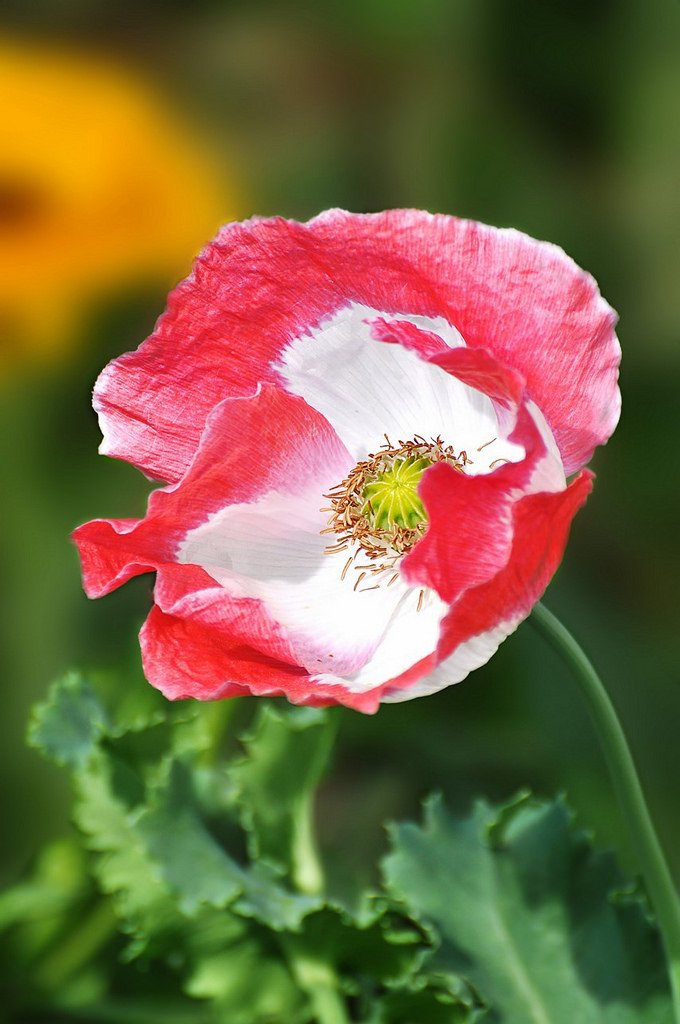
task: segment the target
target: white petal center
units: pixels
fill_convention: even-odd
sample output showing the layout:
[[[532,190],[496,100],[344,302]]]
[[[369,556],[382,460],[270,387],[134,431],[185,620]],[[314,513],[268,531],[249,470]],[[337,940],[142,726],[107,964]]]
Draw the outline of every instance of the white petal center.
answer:
[[[487,472],[495,460],[519,461],[525,455],[521,447],[506,441],[507,428],[502,428],[491,399],[400,345],[374,340],[370,323],[379,318],[404,321],[437,334],[452,349],[466,344],[457,330],[441,318],[388,314],[354,302],[292,341],[285,350],[277,367],[289,391],[300,396],[327,418],[357,462],[376,451],[388,436],[393,443],[419,435],[429,440],[440,436],[445,444],[469,455],[469,473]]]

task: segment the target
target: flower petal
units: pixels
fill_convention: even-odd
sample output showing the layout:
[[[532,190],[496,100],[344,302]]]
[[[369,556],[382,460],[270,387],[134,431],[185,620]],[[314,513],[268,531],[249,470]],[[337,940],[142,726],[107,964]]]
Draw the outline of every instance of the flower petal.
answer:
[[[423,358],[413,344],[384,344],[379,325],[387,323],[374,308],[353,304],[336,313],[307,335],[300,336],[285,348],[277,367],[288,391],[300,396],[326,417],[357,462],[381,448],[387,436],[393,443],[420,435],[428,440],[439,436],[457,451],[471,451],[495,439],[494,457],[518,459],[523,455],[520,447],[504,444],[494,403],[481,391],[439,367],[433,360]],[[433,348],[435,333],[441,347],[453,358],[457,352],[467,352],[459,335],[446,321],[405,317],[389,321],[393,333],[396,323],[400,342],[415,335]]]
[[[515,230],[500,230],[454,218],[404,210],[364,216],[331,210],[305,225],[274,218],[227,226],[199,257],[192,275],[174,291],[153,335],[135,352],[119,358],[103,371],[94,394],[104,436],[101,451],[137,464],[151,476],[176,482],[190,465],[209,412],[225,397],[252,394],[259,383],[278,379],[274,366],[286,346],[348,304],[363,304],[389,314],[441,318],[460,331],[469,347],[482,347],[524,376],[531,396],[543,412],[555,436],[568,474],[581,467],[612,432],[619,416],[619,396],[616,384],[619,349],[614,330],[615,314],[599,295],[595,282],[555,246],[533,240]]]
[[[175,618],[192,617],[218,633],[221,614],[229,638],[233,636],[237,609],[245,606],[252,618],[250,631],[241,636],[240,630],[248,618],[239,618],[239,640],[266,652],[267,629],[279,657],[317,673],[329,672],[340,677],[356,672],[371,658],[408,588],[402,582],[375,590],[354,566],[343,581],[341,573],[351,551],[326,553],[330,538],[320,532],[325,528],[324,493],[345,476],[354,462],[325,419],[299,398],[266,384],[251,398],[225,400],[210,418],[198,452],[182,483],[153,492],[145,520],[89,523],[73,534],[80,549],[88,592],[94,596],[108,591],[138,573],[157,569],[156,603]],[[180,573],[198,568],[194,595]]]
[[[500,644],[528,615],[545,590],[561,561],[573,517],[586,500],[592,488],[593,475],[586,469],[563,492],[530,494],[514,505],[514,538],[510,557],[504,568],[490,580],[465,592],[443,621],[441,636],[436,655],[428,658],[382,688],[381,700],[399,701],[431,693],[462,680],[472,671],[488,661]]]
[[[177,550],[188,532],[231,503],[249,503],[270,489],[292,494],[302,490],[311,482],[322,487],[324,482],[340,480],[353,463],[350,456],[325,419],[300,400],[268,384],[249,398],[226,400],[215,409],[207,424],[203,442],[181,484],[158,489],[150,497],[145,520],[92,521],[76,530],[73,536],[81,552],[85,582],[92,597],[109,591],[139,572],[149,571],[162,563],[175,561]]]
[[[614,330],[616,314],[601,296],[593,278],[578,267],[558,246],[535,240],[514,229],[499,229],[458,218],[409,210],[396,210],[364,217],[330,210],[309,224],[330,259],[341,243],[344,253],[362,253],[373,248],[377,271],[370,274],[371,284],[378,278],[375,291],[380,294],[382,247],[392,267],[397,256],[412,268],[422,301],[424,281],[436,298],[435,307],[398,303],[398,310],[446,318],[461,333],[470,348],[486,348],[501,362],[522,373],[530,395],[542,411],[556,439],[568,476],[587,463],[597,445],[605,442],[613,431],[621,410],[617,383],[620,348]],[[382,299],[372,303],[388,311],[393,304]]]
[[[339,682],[330,684],[322,678],[311,675],[301,668],[265,655],[229,634],[222,628],[207,626],[199,620],[168,614],[156,606],[151,611],[140,633],[143,666],[147,680],[171,700],[191,698],[209,700],[248,695],[273,697],[284,696],[294,704],[321,706],[342,704],[367,713],[374,713],[380,705],[376,691],[354,693]]]
[[[340,678],[329,673],[319,677],[319,683],[339,685],[347,691],[341,702],[365,710],[378,705],[383,686],[390,680],[401,675],[420,663],[435,651],[440,637],[441,623],[447,611],[447,605],[433,592],[421,594],[418,588],[407,590],[402,589],[402,595],[373,653],[359,669]],[[358,700],[364,694],[367,700]]]
[[[147,544],[140,542],[139,531],[141,520],[105,520],[97,519],[82,525],[73,532],[72,537],[78,548],[80,558],[84,590],[88,597],[97,598],[109,593],[135,576],[154,570],[161,556],[157,552],[152,555]],[[162,533],[159,539],[161,547],[165,547],[165,537]]]
[[[408,320],[388,320],[381,317],[370,323],[372,336],[378,340],[388,343],[401,345],[408,350],[416,353],[424,360],[444,369],[465,384],[507,407],[520,404],[525,384],[521,375],[501,363],[484,349],[468,349],[463,343],[459,346],[448,346],[439,335],[427,330]]]
[[[189,532],[177,555],[183,561],[201,565],[230,595],[259,600],[288,636],[297,662],[309,670],[345,676],[360,669],[375,651],[404,591],[404,584],[369,591],[370,579],[362,580],[357,569],[352,567],[344,580],[341,573],[352,551],[327,553],[328,537],[320,535],[327,517],[318,511],[322,498],[322,489],[284,498],[273,491],[253,503],[230,505],[203,525]],[[309,526],[307,516],[316,512],[316,519]]]
[[[239,598],[217,584],[204,570],[192,565],[166,565],[159,569],[154,595],[156,603],[140,634],[145,673],[149,681],[171,699],[190,697],[206,700],[245,694],[276,696],[284,695],[294,703],[322,706],[339,703],[365,711],[376,711],[379,699],[338,677],[308,673],[297,661],[286,634],[270,616],[263,602],[248,598]]]
[[[514,536],[514,505],[532,491],[560,491],[566,486],[561,463],[549,450],[529,407],[522,405],[511,441],[522,444],[526,454],[522,462],[501,464],[490,472],[473,475],[462,473],[443,463],[432,466],[424,474],[418,490],[427,511],[429,525],[426,534],[403,560],[401,570],[405,580],[413,585],[433,588],[448,604],[454,604],[465,591],[492,578],[504,567],[509,558]]]
[[[293,699],[300,690],[307,695],[310,690],[310,676],[299,666],[284,663],[262,653],[236,638],[230,637],[223,627],[212,627],[194,618],[170,615],[154,605],[140,633],[140,639],[144,672],[149,682],[171,699],[195,698],[207,700],[252,694],[276,696],[284,694]]]

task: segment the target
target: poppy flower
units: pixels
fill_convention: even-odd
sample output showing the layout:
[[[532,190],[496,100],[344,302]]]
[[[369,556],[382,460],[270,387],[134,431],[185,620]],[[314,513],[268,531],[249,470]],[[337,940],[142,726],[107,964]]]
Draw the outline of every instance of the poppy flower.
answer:
[[[583,467],[616,426],[619,410],[615,316],[592,280],[556,246],[461,219],[405,209],[361,216],[333,209],[304,224],[276,218],[228,225],[201,254],[190,277],[176,288],[152,336],[136,351],[116,359],[103,372],[94,391],[107,454],[126,460],[167,485],[152,492],[144,520],[93,520],[75,531],[87,594],[100,597],[139,573],[156,572],[153,607],[139,637],[148,680],[171,698],[215,699],[243,694],[284,695],[297,704],[343,704],[372,713],[382,701],[405,700],[453,684],[487,661],[539,599],[561,560],[572,518],[591,490],[592,474]]]
[[[0,365],[28,353],[40,358],[62,351],[90,298],[142,278],[174,283],[191,255],[225,218],[236,214],[237,197],[219,182],[215,159],[147,81],[124,66],[80,50],[4,37],[0,41],[0,127],[3,140],[0,159]]]

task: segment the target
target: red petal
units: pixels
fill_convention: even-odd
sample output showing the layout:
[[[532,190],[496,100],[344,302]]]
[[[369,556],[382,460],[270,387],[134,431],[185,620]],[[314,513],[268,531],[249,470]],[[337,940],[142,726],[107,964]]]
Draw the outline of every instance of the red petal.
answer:
[[[265,696],[284,696],[293,703],[317,706],[342,704],[370,714],[378,709],[380,696],[377,691],[353,694],[340,685],[322,684],[305,670],[275,656],[276,644],[266,653],[249,644],[226,617],[211,623],[198,616],[172,615],[154,606],[139,634],[144,671],[149,682],[171,699],[190,698],[208,700],[246,695]]]
[[[512,630],[525,618],[542,595],[561,562],[573,517],[584,503],[592,489],[593,474],[586,470],[575,479],[565,491],[553,494],[541,493],[527,496],[517,503],[514,510],[514,539],[510,558],[504,569],[493,579],[467,593],[458,605],[454,606],[442,624],[442,636],[438,653],[440,658],[448,657],[463,641],[505,622],[512,623]]]
[[[539,493],[526,496],[514,505],[514,538],[510,557],[504,568],[490,580],[465,592],[443,620],[441,636],[437,651],[379,689],[382,696],[414,685],[457,651],[467,641],[500,627],[505,637],[514,631],[540,599],[561,562],[573,518],[592,490],[593,474],[586,469],[575,478],[566,490],[555,493]]]
[[[309,692],[309,677],[304,669],[268,657],[237,638],[229,636],[223,628],[211,627],[196,619],[171,615],[154,606],[141,630],[140,639],[144,671],[148,681],[171,699],[193,698],[208,700],[254,693],[273,696],[298,692],[299,687]]]
[[[377,340],[390,344],[399,344],[408,350],[416,352],[423,359],[428,361],[439,355],[445,354],[451,351],[450,346],[436,333],[419,327],[411,322],[402,320],[391,320],[381,317],[370,322],[372,336]]]
[[[464,591],[494,576],[507,562],[512,542],[513,518],[513,503],[517,496],[517,481],[526,478],[527,470],[524,462],[502,466],[488,475],[468,476],[445,464],[434,465],[424,476],[419,492],[427,510],[429,525],[426,535],[403,560],[401,567],[402,575],[411,585],[433,588],[447,604],[456,601]]]
[[[405,210],[363,216],[332,210],[305,225],[277,219],[228,226],[200,256],[193,274],[175,290],[153,335],[138,351],[115,360],[102,374],[94,396],[105,436],[102,451],[135,463],[152,476],[177,481],[190,464],[210,410],[225,397],[252,393],[259,382],[275,380],[274,363],[287,342],[352,300],[389,312],[446,317],[462,334],[469,346],[484,348],[525,377],[529,392],[548,420],[560,448],[567,474],[582,466],[613,431],[619,415],[619,398],[616,384],[619,349],[614,332],[615,315],[600,296],[595,283],[558,248],[511,230],[500,230],[455,218]]]
[[[437,335],[406,321],[397,321],[378,318],[371,323],[372,334],[376,339],[387,343],[398,344],[417,354],[426,361],[437,365],[469,386],[480,391],[507,408],[518,405],[522,399],[525,383],[521,375],[503,364],[485,349],[470,349],[466,347],[451,348]]]
[[[177,549],[189,530],[206,521],[212,513],[232,503],[250,502],[269,490],[296,491],[337,462],[338,479],[342,479],[352,460],[326,420],[301,399],[267,384],[254,397],[224,401],[210,417],[201,446],[180,485],[152,492],[145,520],[96,520],[79,527],[73,535],[81,557],[84,586],[88,595],[95,598],[111,591],[134,576],[174,562]]]

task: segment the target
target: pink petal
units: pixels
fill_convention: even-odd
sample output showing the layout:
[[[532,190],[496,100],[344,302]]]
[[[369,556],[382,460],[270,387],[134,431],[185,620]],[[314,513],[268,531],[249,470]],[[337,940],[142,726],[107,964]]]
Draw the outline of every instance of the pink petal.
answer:
[[[386,343],[397,344],[417,354],[424,360],[440,367],[470,387],[474,388],[506,407],[519,404],[523,396],[525,382],[520,374],[506,366],[485,349],[470,349],[466,347],[451,348],[437,335],[406,321],[396,321],[378,318],[371,325],[373,337]]]
[[[137,464],[151,476],[176,482],[190,465],[210,410],[225,397],[251,394],[259,383],[277,379],[272,365],[290,341],[350,302],[360,302],[393,313],[446,317],[472,347],[482,347],[524,376],[530,393],[546,417],[556,437],[568,474],[585,464],[596,445],[608,439],[619,417],[619,398],[616,385],[619,350],[614,331],[615,315],[599,294],[595,282],[555,246],[533,240],[513,230],[501,230],[454,218],[405,210],[363,216],[332,210],[305,225],[274,218],[227,226],[199,257],[192,275],[174,291],[153,335],[135,352],[112,362],[101,376],[94,393],[104,435],[102,451]]]
[[[76,529],[72,535],[79,552],[84,590],[89,598],[98,598],[113,591],[133,577],[155,569],[160,555],[151,556],[145,545],[139,542],[139,532],[140,520],[93,520]],[[165,547],[165,538],[160,536],[161,546]]]
[[[212,621],[199,615],[171,614],[156,606],[151,611],[140,633],[140,641],[144,671],[149,682],[171,700],[188,698],[211,700],[245,695],[264,696],[284,696],[295,704],[322,706],[341,704],[369,713],[376,712],[380,702],[379,693],[353,693],[341,685],[326,685],[300,667],[276,656],[277,642],[264,651],[244,639],[246,633],[254,634],[252,628],[238,628],[238,615],[212,616]],[[250,614],[259,615],[261,610],[254,607],[258,602],[251,602],[251,608],[242,607],[239,613],[246,617]],[[236,605],[230,601],[232,613]],[[223,591],[223,601],[229,600]],[[276,641],[276,629],[271,636]]]
[[[72,533],[81,557],[84,587],[89,597],[98,597],[115,589],[132,577],[175,561],[178,548],[188,532],[227,504],[252,501],[271,488],[293,491],[331,466],[337,465],[340,480],[351,459],[326,420],[298,398],[271,386],[265,386],[251,398],[228,400],[218,407],[209,420],[203,441],[181,485],[155,490],[150,497],[145,520],[95,520],[80,527]]]
[[[356,592],[339,578],[347,554],[333,558],[322,553],[328,539],[318,535],[326,517],[319,512],[324,488],[342,479],[353,462],[325,419],[300,399],[268,384],[250,398],[225,400],[210,417],[198,452],[181,483],[152,493],[145,520],[117,522],[96,521],[79,528],[73,536],[80,550],[87,593],[95,597],[107,592],[139,573],[156,570],[155,603],[172,621],[172,636],[181,629],[175,620],[192,623],[192,636],[206,635],[209,649],[220,641],[226,650],[237,645],[289,665],[322,664],[328,657],[336,671],[362,664],[371,654],[399,596],[397,587],[376,597]],[[263,580],[255,579],[249,595],[249,580],[220,569],[221,561],[177,562],[189,536],[212,524],[216,514],[233,507],[257,509],[261,497],[291,493],[296,497],[311,486],[314,500],[305,514],[311,515],[315,550],[334,586],[328,595],[312,578],[314,565],[300,564],[300,579],[290,580],[286,609],[277,608],[270,596],[269,576],[274,566],[267,564]],[[216,557],[224,559],[226,548],[218,532],[214,538]],[[325,702],[335,702],[342,686],[333,685]],[[335,627],[329,636],[323,636],[322,623]],[[349,598],[354,609],[352,615],[342,613]],[[157,652],[151,662],[158,666],[163,658]],[[158,673],[152,681],[161,687]]]
[[[156,606],[151,611],[140,633],[143,667],[148,681],[171,699],[192,698],[210,700],[253,693],[274,696],[285,694],[292,696],[303,690],[309,692],[310,678],[303,668],[281,662],[256,650],[236,637],[231,637],[224,628],[211,627],[194,618],[169,615]]]
[[[585,502],[592,489],[593,474],[585,469],[565,491],[551,494],[543,493],[528,495],[516,504],[514,512],[514,539],[510,559],[502,571],[490,581],[467,593],[458,606],[454,606],[444,622],[439,656],[447,657],[465,640],[503,623],[511,623],[512,630],[528,615],[536,602],[540,599],[562,560],[573,517]]]
[[[404,558],[401,569],[405,579],[413,585],[433,588],[449,604],[455,603],[464,592],[495,576],[507,564],[513,542],[514,528],[514,506],[519,498],[528,492],[540,462],[548,457],[545,444],[533,419],[526,407],[522,405],[516,428],[509,440],[525,446],[525,458],[519,462],[502,464],[487,474],[469,475],[442,463],[433,466],[424,473],[419,492],[427,511],[429,524],[425,536]]]
[[[487,662],[505,637],[512,633],[540,599],[561,562],[574,515],[585,502],[592,488],[593,474],[586,469],[574,479],[566,490],[559,492],[530,494],[514,505],[514,538],[510,557],[505,567],[489,580],[465,592],[443,621],[441,639],[436,652],[381,688],[382,699],[407,699],[411,688],[415,697],[461,680],[472,670]]]

